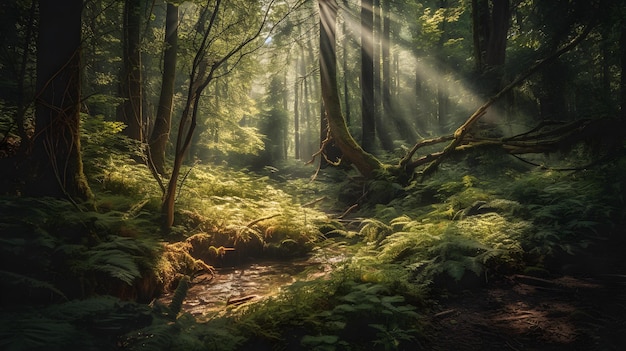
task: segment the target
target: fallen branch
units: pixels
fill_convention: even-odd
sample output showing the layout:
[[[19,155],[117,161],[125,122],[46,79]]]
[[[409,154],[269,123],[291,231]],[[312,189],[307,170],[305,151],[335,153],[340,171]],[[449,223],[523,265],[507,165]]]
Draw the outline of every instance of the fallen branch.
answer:
[[[454,139],[454,135],[447,135],[436,138],[423,140],[416,143],[410,151],[401,159],[400,164],[401,167],[405,167],[410,161],[413,156],[418,149],[424,147],[448,141]]]
[[[352,211],[358,207],[359,205],[357,204],[355,204],[351,206],[346,210],[338,217],[336,218],[341,219],[342,219]]]
[[[259,218],[254,220],[250,222],[245,225],[245,228],[250,228],[256,224],[262,221],[274,218],[279,216],[282,214],[274,214],[272,215],[271,215]]]
[[[454,149],[450,149],[446,152],[461,152],[479,148],[497,148],[531,165],[545,167],[525,160],[518,156],[522,154],[547,153],[566,150],[578,143],[593,140],[602,142],[609,151],[607,155],[583,166],[571,168],[553,169],[557,170],[570,171],[588,168],[611,156],[611,152],[621,147],[621,142],[624,138],[625,134],[620,127],[620,122],[614,119],[607,118],[583,119],[567,123],[551,121],[541,123],[530,131],[510,137],[498,139],[481,137],[469,134],[455,144]],[[443,157],[446,150],[429,154],[407,163],[404,169],[413,169],[426,164],[430,164]],[[550,126],[559,126],[555,128],[545,129]],[[427,142],[431,142],[438,139],[431,139]]]
[[[436,170],[443,160],[456,150],[463,141],[470,129],[486,112],[488,108],[515,87],[523,82],[530,76],[536,72],[545,65],[555,60],[562,55],[576,47],[590,32],[593,26],[589,25],[575,38],[566,45],[549,56],[536,62],[533,66],[506,86],[481,106],[454,132],[452,141],[445,147],[443,151],[428,164],[422,172],[422,179]],[[409,163],[406,160],[405,164]],[[413,171],[413,169],[408,170]]]
[[[327,199],[326,195],[321,197],[316,199],[301,205],[303,207],[310,207],[322,201]]]

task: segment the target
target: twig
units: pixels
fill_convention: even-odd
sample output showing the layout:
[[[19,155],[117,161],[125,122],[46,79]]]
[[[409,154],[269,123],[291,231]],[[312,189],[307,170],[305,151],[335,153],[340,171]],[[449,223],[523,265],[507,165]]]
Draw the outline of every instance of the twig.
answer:
[[[178,191],[176,197],[176,201],[180,195],[182,188],[186,179],[192,170],[194,166],[198,164],[198,161],[196,161],[187,171],[182,178],[178,187]]]
[[[325,196],[321,196],[323,197],[318,198],[307,203],[300,205],[303,207],[309,207],[313,205],[326,199],[328,198]]]
[[[457,312],[456,309],[449,309],[435,314],[432,318],[440,318],[447,317],[447,316],[456,312]]]
[[[254,220],[245,225],[246,228],[250,228],[254,225],[262,221],[277,217],[281,215],[282,214],[275,214],[259,218]]]
[[[358,203],[351,206],[338,217],[336,218],[341,219],[342,219],[347,215],[353,210],[359,206]]]

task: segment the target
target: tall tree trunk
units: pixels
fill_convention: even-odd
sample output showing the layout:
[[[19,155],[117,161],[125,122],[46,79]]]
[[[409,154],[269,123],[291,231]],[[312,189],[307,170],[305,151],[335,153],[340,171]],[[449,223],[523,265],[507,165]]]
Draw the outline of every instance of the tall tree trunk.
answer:
[[[486,43],[489,37],[489,31],[490,25],[489,20],[490,16],[488,0],[471,0],[472,20],[473,47],[476,72],[482,73],[485,65],[484,61],[485,57]]]
[[[373,26],[373,21],[372,0],[361,0],[361,92],[362,126],[362,138],[361,142],[363,149],[371,152],[374,146],[376,131],[374,103],[375,94],[374,89],[374,62],[373,57],[374,53]]]
[[[36,126],[32,156],[32,174],[34,178],[29,180],[25,189],[26,195],[86,200],[93,196],[84,175],[80,147],[80,82],[81,64],[80,57],[82,0],[45,1],[41,0],[39,4],[39,34],[37,46],[37,67]]]
[[[342,43],[343,49],[342,62],[343,80],[344,102],[344,106],[346,123],[349,127],[351,124],[351,113],[348,82],[348,56],[349,40],[349,36],[347,22],[345,19],[342,23],[342,30],[343,36]]]
[[[486,65],[491,67],[503,65],[505,63],[506,41],[509,27],[510,9],[510,0],[492,0],[491,27],[489,32],[489,36],[485,61]]]
[[[621,69],[620,82],[620,102],[619,100],[620,108],[620,115],[622,119],[622,125],[626,125],[626,19],[623,15],[620,24],[619,51],[619,56]]]
[[[303,61],[299,56],[296,60],[296,76],[294,84],[294,158],[297,160],[301,159],[300,148],[300,94],[299,94],[303,81],[300,77],[304,79],[302,74],[303,70],[300,66],[303,66]]]
[[[304,104],[304,119],[303,117],[304,126],[302,134],[302,143],[303,147],[301,153],[307,160],[314,154],[314,146],[312,140],[314,129],[312,125],[314,119],[313,117],[316,113],[314,106],[318,104],[311,104],[311,98],[313,87],[317,86],[315,81],[306,71],[313,59],[311,43],[308,41],[309,46],[306,51],[307,57],[303,51],[304,82],[303,80],[303,95],[302,99]],[[317,131],[316,129],[315,134],[317,137]],[[313,140],[317,140],[316,136]]]
[[[492,0],[491,13],[489,20],[488,40],[486,44],[485,59],[484,63],[486,68],[484,80],[488,82],[487,87],[487,96],[490,96],[499,91],[501,88],[503,80],[507,38],[511,13],[510,8],[510,0]],[[499,105],[504,105],[507,99],[504,99]],[[506,110],[506,106],[501,107]]]
[[[320,18],[320,72],[322,97],[324,104],[324,114],[333,140],[343,154],[343,160],[354,164],[361,174],[367,177],[373,177],[374,171],[379,170],[383,167],[379,160],[363,150],[355,141],[350,134],[342,114],[337,86],[336,67],[335,38],[335,29],[338,5],[334,0],[319,0]]]
[[[447,10],[448,4],[447,0],[440,0],[440,8],[444,9],[444,16],[440,26],[441,34],[438,43],[437,51],[438,59],[438,70],[439,75],[437,83],[437,125],[441,133],[443,134],[447,132],[447,119],[449,98],[445,86],[445,77],[448,69],[443,54],[443,48],[447,38],[447,18],[448,12]]]
[[[167,10],[165,32],[165,42],[162,84],[156,118],[154,127],[152,131],[149,144],[151,160],[155,168],[159,174],[165,175],[165,153],[170,133],[174,91],[177,60],[178,44],[178,6],[170,3],[167,3]]]
[[[141,32],[141,0],[125,0],[125,5],[123,15],[123,67],[120,79],[121,91],[121,96],[124,100],[118,111],[118,120],[128,125],[124,131],[127,136],[135,140],[143,141],[142,101],[142,88],[140,40]]]
[[[386,18],[386,11],[382,11],[382,6],[386,6],[387,1],[384,1],[381,7],[381,0],[374,0],[374,7],[375,12],[374,19],[374,25],[375,29],[373,34],[374,42],[374,115],[377,135],[381,145],[384,150],[389,151],[393,151],[393,139],[391,131],[389,127],[388,101],[386,101],[385,89],[388,88],[386,80],[389,73],[389,45],[385,41],[385,28],[390,22],[389,18]],[[382,71],[381,68],[381,60],[382,62]]]

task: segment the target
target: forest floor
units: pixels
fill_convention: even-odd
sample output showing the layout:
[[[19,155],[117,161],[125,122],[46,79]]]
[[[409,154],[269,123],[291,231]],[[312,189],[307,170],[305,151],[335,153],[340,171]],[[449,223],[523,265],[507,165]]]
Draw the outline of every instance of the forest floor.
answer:
[[[439,299],[435,310],[428,321],[429,339],[426,349],[435,350],[626,350],[626,277],[622,275],[601,275],[594,277],[565,276],[545,278],[539,278],[522,275],[514,275],[492,283],[486,288]]]

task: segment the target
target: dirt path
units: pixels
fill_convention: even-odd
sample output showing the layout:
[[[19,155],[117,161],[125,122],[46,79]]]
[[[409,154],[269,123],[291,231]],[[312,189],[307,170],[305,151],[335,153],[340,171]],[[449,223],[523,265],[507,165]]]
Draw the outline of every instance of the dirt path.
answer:
[[[426,348],[430,350],[612,350],[626,350],[626,276],[610,275],[593,278],[577,278],[569,276],[547,279],[516,275],[494,283],[487,289],[467,293],[440,301],[439,305],[430,318],[431,338]]]

